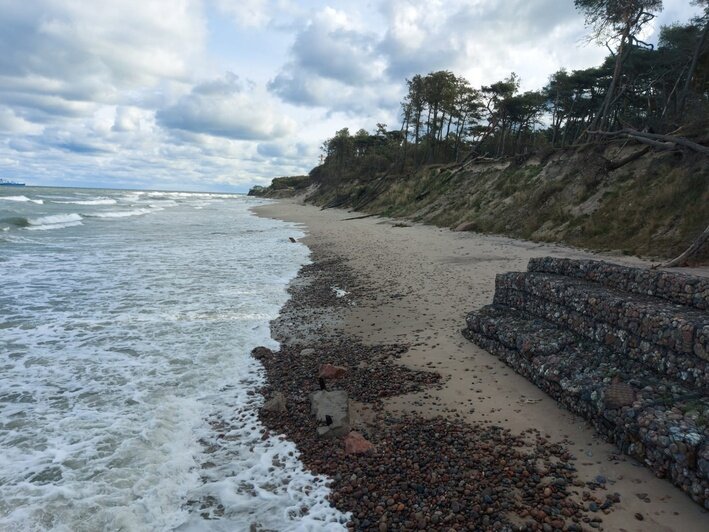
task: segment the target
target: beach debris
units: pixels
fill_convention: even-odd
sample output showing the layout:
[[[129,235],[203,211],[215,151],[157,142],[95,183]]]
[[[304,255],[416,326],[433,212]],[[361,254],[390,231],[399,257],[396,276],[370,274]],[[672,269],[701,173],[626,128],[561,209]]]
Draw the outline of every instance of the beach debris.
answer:
[[[287,402],[286,398],[283,393],[277,392],[267,401],[266,401],[262,407],[262,410],[272,412],[287,412]]]
[[[344,297],[349,294],[348,293],[347,291],[336,286],[331,287],[337,299]]]
[[[292,243],[296,243],[296,239],[292,237],[289,237],[289,241]]]
[[[342,390],[329,391],[325,390],[320,390],[310,394],[311,412],[319,422],[326,423],[316,428],[319,436],[337,437],[346,435],[350,430],[349,401],[347,392]]]
[[[344,437],[345,454],[363,454],[374,450],[374,445],[370,442],[360,433],[356,431],[352,431]]]
[[[330,363],[326,363],[321,366],[317,377],[330,380],[339,379],[343,377],[347,372],[347,368],[340,366],[336,366]]]

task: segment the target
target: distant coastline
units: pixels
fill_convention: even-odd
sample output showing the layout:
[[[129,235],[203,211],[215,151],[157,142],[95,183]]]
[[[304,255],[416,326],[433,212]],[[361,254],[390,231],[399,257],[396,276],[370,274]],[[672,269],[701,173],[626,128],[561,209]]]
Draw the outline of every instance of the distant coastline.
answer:
[[[27,185],[24,183],[16,182],[3,179],[0,179],[0,186],[6,186],[23,187]]]

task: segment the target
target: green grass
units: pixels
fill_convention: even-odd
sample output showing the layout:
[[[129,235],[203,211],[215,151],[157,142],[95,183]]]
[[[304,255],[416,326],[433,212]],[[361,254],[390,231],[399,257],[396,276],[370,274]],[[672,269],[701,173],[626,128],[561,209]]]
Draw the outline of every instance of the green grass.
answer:
[[[596,153],[572,154],[564,165],[511,166],[501,170],[484,166],[451,176],[449,168],[423,168],[395,178],[389,177],[382,188],[375,191],[381,181],[374,179],[360,179],[359,184],[343,183],[335,191],[325,186],[315,194],[315,203],[323,205],[337,196],[348,195],[350,206],[363,198],[371,199],[361,210],[371,213],[382,213],[394,217],[408,217],[441,226],[452,226],[462,222],[473,222],[479,231],[504,234],[515,237],[555,240],[591,249],[613,249],[627,253],[659,257],[676,256],[700,233],[709,221],[709,172],[703,159],[669,154],[650,154],[609,175],[597,170],[602,167]],[[576,213],[573,208],[595,196],[603,189],[593,212]]]

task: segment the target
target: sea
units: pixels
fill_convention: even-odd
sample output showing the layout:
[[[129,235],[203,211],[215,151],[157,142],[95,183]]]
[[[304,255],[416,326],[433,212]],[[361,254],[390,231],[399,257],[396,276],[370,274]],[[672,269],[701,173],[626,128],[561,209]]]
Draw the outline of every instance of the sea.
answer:
[[[294,444],[278,434],[265,434],[256,414],[263,400],[256,391],[264,382],[264,369],[249,354],[256,345],[278,346],[270,337],[269,324],[287,299],[286,285],[309,260],[308,248],[288,241],[303,235],[296,224],[256,217],[249,209],[266,201],[233,194],[28,187],[0,187],[0,530],[114,531],[258,531],[343,530],[348,517],[328,505],[326,479],[305,471]]]

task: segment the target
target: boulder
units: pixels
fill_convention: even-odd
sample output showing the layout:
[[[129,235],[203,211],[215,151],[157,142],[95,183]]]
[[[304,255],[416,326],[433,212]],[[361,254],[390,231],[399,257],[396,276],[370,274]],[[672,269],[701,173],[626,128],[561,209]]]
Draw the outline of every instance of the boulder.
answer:
[[[311,412],[322,425],[318,429],[318,434],[321,436],[331,437],[344,436],[350,431],[350,424],[349,401],[347,392],[342,390],[332,391],[321,390],[310,394],[311,408]]]
[[[344,376],[347,372],[347,368],[340,366],[336,366],[328,363],[321,365],[319,373],[319,378],[330,379],[338,379]]]
[[[281,392],[277,392],[262,406],[262,410],[270,412],[287,412],[287,402],[285,396]]]
[[[370,442],[361,434],[355,431],[351,431],[344,439],[345,451],[346,454],[363,454],[374,450],[374,445]]]
[[[263,346],[259,346],[254,348],[251,353],[252,357],[258,360],[262,360],[269,357],[273,355],[273,351]]]

